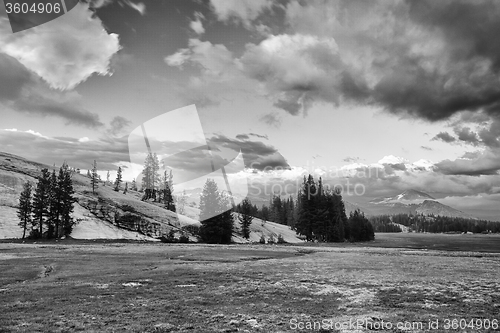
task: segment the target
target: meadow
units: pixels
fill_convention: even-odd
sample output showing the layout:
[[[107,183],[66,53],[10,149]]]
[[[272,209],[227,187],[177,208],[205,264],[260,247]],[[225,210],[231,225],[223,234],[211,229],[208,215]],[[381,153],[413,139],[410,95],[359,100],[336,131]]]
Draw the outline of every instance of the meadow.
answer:
[[[217,245],[90,241],[24,242],[0,242],[0,332],[302,332],[362,332],[376,330],[387,332],[442,332],[455,331],[494,332],[500,316],[500,236],[490,235],[376,234],[376,241],[360,244],[282,245]]]

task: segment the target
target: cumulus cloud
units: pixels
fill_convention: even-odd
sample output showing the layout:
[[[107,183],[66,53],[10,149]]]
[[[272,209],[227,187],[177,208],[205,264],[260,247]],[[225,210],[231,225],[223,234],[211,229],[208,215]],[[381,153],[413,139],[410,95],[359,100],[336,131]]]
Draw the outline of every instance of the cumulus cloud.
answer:
[[[446,119],[459,112],[484,110],[489,115],[499,115],[500,106],[500,56],[494,32],[500,25],[500,3],[493,1],[476,2],[472,1],[372,1],[368,2],[348,1],[292,1],[280,7],[284,9],[283,23],[287,28],[286,32],[270,33],[259,43],[249,43],[240,58],[225,59],[225,73],[240,72],[232,77],[233,83],[241,82],[242,77],[258,81],[259,93],[271,99],[273,105],[293,115],[303,113],[315,103],[358,103],[381,107],[392,113],[435,121]],[[264,18],[267,8],[273,7],[266,1],[216,1],[210,2],[219,20],[226,21],[233,19],[243,22],[253,22]]]
[[[182,67],[182,66],[186,61],[190,59],[190,56],[189,49],[180,49],[175,53],[171,55],[164,58],[164,60],[167,64],[168,65],[174,67]]]
[[[14,34],[9,31],[10,27],[7,20],[0,20],[0,52],[8,55],[16,59],[29,70],[37,74],[53,88],[64,90],[72,88],[89,78],[92,74],[107,75],[109,71],[110,58],[120,49],[118,34],[108,34],[103,28],[101,21],[97,18],[91,19],[92,12],[88,10],[88,5],[80,3],[66,14],[54,20],[40,26]]]
[[[271,8],[273,2],[269,0],[245,0],[235,1],[215,0],[211,0],[210,2],[212,9],[220,20],[226,22],[233,19],[237,22],[242,22],[245,26],[250,27],[253,20],[254,20],[264,11]]]
[[[446,160],[436,163],[436,170],[441,173],[448,175],[467,175],[471,176],[490,175],[497,175],[500,169],[500,150],[496,149],[487,149],[482,151],[471,154],[467,154],[463,157],[455,160]]]
[[[458,140],[474,145],[478,145],[479,141],[476,133],[471,131],[472,130],[468,127],[464,127],[460,128],[455,128],[455,132],[458,136]]]
[[[199,12],[195,12],[195,20],[190,22],[190,27],[196,34],[201,35],[205,32],[202,21],[200,20],[204,19],[204,18],[203,14]]]

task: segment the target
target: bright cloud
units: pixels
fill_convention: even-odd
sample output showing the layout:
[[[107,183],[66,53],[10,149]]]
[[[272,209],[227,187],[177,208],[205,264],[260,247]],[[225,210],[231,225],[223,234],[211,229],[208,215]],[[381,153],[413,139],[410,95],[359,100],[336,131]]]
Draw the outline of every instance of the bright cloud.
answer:
[[[66,14],[50,22],[25,31],[14,34],[11,33],[8,21],[0,19],[0,53],[4,53],[16,59],[27,68],[40,76],[53,88],[64,90],[71,89],[88,78],[93,74],[105,75],[109,74],[109,66],[111,57],[120,49],[118,34],[108,34],[104,29],[100,20],[91,18],[92,12],[88,10],[88,5],[79,4]]]

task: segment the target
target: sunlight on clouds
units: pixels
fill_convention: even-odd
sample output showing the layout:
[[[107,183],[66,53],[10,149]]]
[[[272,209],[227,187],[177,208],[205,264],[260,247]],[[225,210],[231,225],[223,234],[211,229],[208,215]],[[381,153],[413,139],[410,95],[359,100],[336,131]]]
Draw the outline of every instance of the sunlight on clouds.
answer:
[[[8,22],[0,21],[0,51],[15,58],[26,67],[40,76],[53,88],[64,90],[71,89],[88,78],[93,74],[105,75],[109,74],[109,65],[111,57],[120,49],[118,34],[108,34],[104,29],[100,20],[91,18],[92,12],[88,9],[88,5],[79,4],[66,14],[50,22],[16,34],[8,33],[10,29]]]

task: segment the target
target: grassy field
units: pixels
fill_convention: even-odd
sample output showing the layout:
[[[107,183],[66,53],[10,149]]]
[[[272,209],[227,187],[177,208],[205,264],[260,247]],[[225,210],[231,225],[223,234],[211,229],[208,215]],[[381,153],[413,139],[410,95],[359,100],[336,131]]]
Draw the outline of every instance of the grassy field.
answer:
[[[478,326],[500,320],[500,260],[498,236],[420,235],[377,234],[377,241],[358,245],[304,247],[300,246],[238,245],[222,246],[137,243],[72,242],[24,244],[0,242],[0,332],[294,332],[362,332],[374,330],[393,332],[429,332],[429,321],[435,325],[433,332],[457,331],[480,332],[495,331]],[[446,329],[444,325],[463,318],[462,324],[473,324],[474,328]],[[454,251],[418,250],[428,248],[446,250],[446,243]],[[400,244],[399,248],[390,247],[391,243]],[[486,243],[492,250],[486,253]]]

